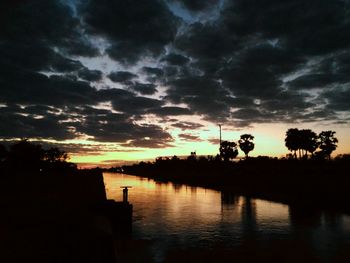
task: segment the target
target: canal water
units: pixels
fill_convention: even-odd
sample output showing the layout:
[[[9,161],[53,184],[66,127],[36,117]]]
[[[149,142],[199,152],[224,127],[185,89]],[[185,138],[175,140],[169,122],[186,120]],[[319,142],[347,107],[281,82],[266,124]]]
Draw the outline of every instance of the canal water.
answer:
[[[322,211],[308,207],[294,207],[279,203],[207,189],[169,183],[161,183],[150,179],[127,175],[112,173],[104,173],[104,179],[108,198],[122,201],[122,191],[121,186],[133,186],[129,191],[129,201],[134,205],[133,239],[147,241],[150,253],[153,262],[171,262],[170,258],[177,258],[183,260],[179,255],[187,255],[186,259],[200,260],[204,262],[225,262],[224,258],[230,258],[229,263],[234,258],[243,260],[249,259],[253,262],[257,260],[269,260],[273,258],[282,262],[294,262],[298,260],[306,260],[310,262],[350,262],[350,216],[332,211]]]

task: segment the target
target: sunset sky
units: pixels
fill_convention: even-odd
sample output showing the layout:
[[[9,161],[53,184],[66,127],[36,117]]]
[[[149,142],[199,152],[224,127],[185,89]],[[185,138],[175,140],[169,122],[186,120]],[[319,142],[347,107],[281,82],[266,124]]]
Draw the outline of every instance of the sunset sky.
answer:
[[[224,140],[238,140],[241,134],[249,133],[255,136],[255,149],[250,155],[284,156],[288,151],[284,144],[285,133],[288,128],[309,128],[318,133],[324,130],[335,130],[340,145],[334,154],[350,153],[350,0],[287,0],[92,0],[80,1],[14,0],[0,2],[0,140],[5,144],[24,137],[47,146],[57,146],[71,154],[71,161],[83,164],[115,165],[125,161],[152,159],[158,156],[187,155],[194,150],[199,155],[214,155],[218,153],[219,124],[223,124],[222,136]]]

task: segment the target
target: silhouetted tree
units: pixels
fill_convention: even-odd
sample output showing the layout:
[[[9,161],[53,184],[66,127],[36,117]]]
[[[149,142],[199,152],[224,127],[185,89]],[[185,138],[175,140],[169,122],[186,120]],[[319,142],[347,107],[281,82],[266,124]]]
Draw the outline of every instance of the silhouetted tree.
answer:
[[[52,147],[44,152],[44,160],[50,163],[59,162],[63,162],[67,161],[68,157],[68,154],[65,152],[60,150],[56,147]]]
[[[292,129],[288,129],[286,133],[286,135],[285,144],[288,149],[293,152],[294,150],[294,156],[296,159],[297,153],[298,150],[299,160],[303,157],[307,158],[307,153],[309,152],[312,156],[318,146],[318,137],[316,133],[309,129],[305,129],[301,130],[294,128]]]
[[[29,173],[59,173],[68,173],[76,171],[77,169],[76,165],[71,163],[67,162],[68,158],[68,154],[54,147],[47,150],[44,150],[40,144],[35,144],[25,139],[11,145],[6,157],[5,164],[6,169],[10,171],[22,172]]]
[[[254,144],[253,142],[254,136],[253,136],[249,134],[244,134],[240,136],[240,140],[238,141],[240,149],[245,153],[246,157],[247,159],[248,157],[248,153],[253,150],[255,145]]]
[[[298,129],[296,128],[292,128],[287,130],[286,135],[285,142],[285,146],[293,153],[294,150],[294,156],[296,159],[297,155],[296,153],[300,148],[300,134]]]
[[[11,145],[10,150],[8,156],[8,160],[10,164],[14,169],[24,170],[38,171],[44,156],[44,151],[40,145],[31,143],[26,139],[20,141]]]
[[[301,141],[300,141],[299,145],[302,150],[305,151],[302,155],[307,157],[307,152],[309,152],[312,156],[318,146],[318,137],[316,133],[309,129],[304,129],[299,131],[300,135],[299,137]]]
[[[223,141],[222,140],[220,147],[220,155],[223,160],[227,162],[228,161],[231,159],[235,158],[238,154],[237,144],[235,142]]]
[[[337,147],[338,139],[334,137],[335,131],[322,131],[319,135],[319,148],[320,148],[322,153],[328,157],[329,160],[331,155],[331,154]]]

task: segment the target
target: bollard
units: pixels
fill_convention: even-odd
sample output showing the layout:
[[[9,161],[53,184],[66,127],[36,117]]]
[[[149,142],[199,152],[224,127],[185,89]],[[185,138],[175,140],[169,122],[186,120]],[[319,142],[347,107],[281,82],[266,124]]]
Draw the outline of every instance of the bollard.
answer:
[[[123,188],[123,201],[124,203],[128,203],[128,188],[133,188],[130,186],[122,186],[119,188]]]

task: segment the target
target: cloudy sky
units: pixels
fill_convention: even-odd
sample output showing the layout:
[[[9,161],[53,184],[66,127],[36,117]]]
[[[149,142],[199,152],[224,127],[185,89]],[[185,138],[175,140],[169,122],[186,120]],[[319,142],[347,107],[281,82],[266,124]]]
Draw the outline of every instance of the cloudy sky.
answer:
[[[164,155],[186,155],[195,150],[200,154],[216,154],[218,149],[218,123],[223,124],[223,139],[238,140],[240,134],[249,132],[255,136],[256,149],[252,155],[269,155],[280,156],[288,152],[283,143],[287,128],[310,128],[317,131],[333,129],[340,142],[337,153],[350,152],[350,0],[320,0],[142,0],[56,0],[4,0],[0,4],[0,139],[6,141],[25,137],[49,145],[56,145],[71,153],[73,161],[84,163],[112,163],[116,160],[139,160]]]

